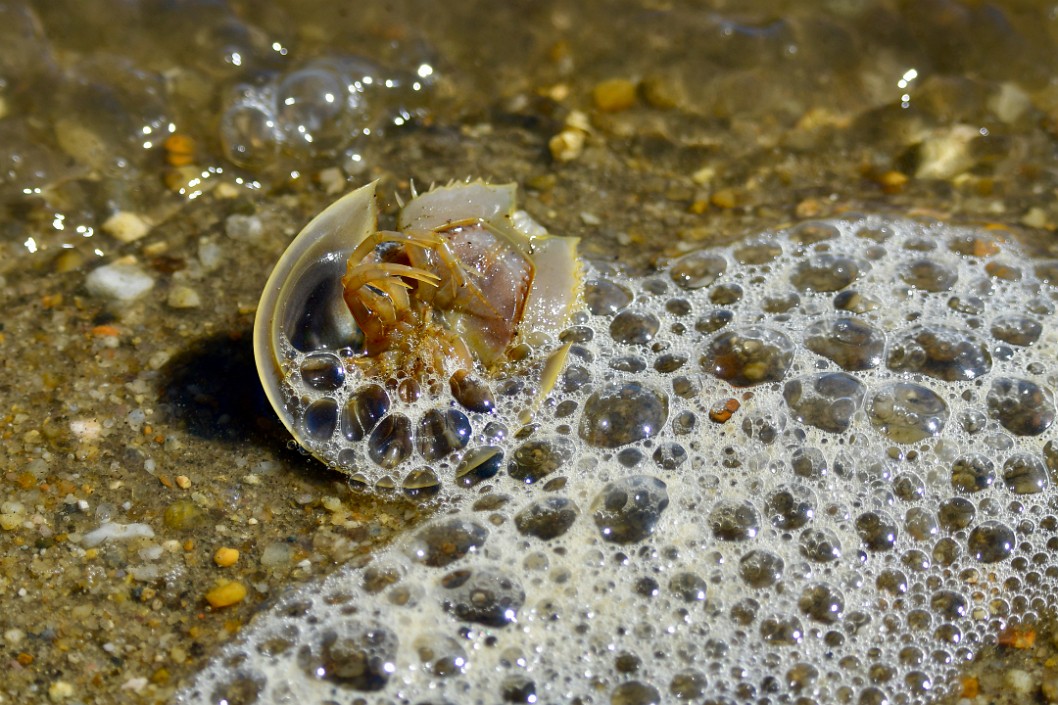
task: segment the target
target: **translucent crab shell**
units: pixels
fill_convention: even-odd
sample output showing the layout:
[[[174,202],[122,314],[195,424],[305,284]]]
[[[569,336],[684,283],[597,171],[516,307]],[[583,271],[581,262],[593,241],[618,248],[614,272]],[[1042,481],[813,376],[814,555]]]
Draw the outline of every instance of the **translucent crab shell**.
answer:
[[[256,314],[253,338],[256,366],[268,399],[293,438],[322,461],[371,481],[384,475],[353,447],[363,436],[341,428],[340,417],[356,390],[372,380],[363,379],[357,368],[342,361],[362,353],[362,335],[343,298],[342,276],[346,273],[349,256],[360,243],[379,229],[375,181],[342,197],[317,215],[291,242],[268,277]],[[492,185],[479,182],[451,184],[417,196],[405,205],[397,218],[400,230],[442,230],[452,222],[480,221],[520,249],[533,264],[534,276],[513,343],[554,347],[557,334],[566,326],[581,297],[581,266],[576,254],[577,238],[553,236],[523,211],[516,210],[515,184]],[[327,362],[306,376],[305,363],[312,358]],[[313,409],[323,408],[322,419],[313,416]]]

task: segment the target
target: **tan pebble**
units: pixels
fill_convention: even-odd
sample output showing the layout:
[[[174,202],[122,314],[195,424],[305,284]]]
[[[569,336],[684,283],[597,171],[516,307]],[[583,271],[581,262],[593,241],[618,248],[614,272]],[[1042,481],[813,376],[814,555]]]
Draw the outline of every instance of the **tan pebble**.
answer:
[[[169,307],[179,309],[198,308],[201,304],[201,299],[198,293],[193,289],[186,286],[178,285],[172,287],[167,298],[167,303]]]
[[[571,129],[566,129],[551,138],[549,142],[549,148],[552,156],[556,161],[563,162],[568,162],[573,160],[580,156],[583,151],[585,139],[584,133],[579,130]]]
[[[189,477],[185,475],[178,475],[175,479],[175,483],[179,488],[184,489],[189,489],[192,483]]]
[[[694,172],[691,176],[692,181],[699,185],[705,185],[710,183],[716,175],[715,167],[709,166],[705,166]]]
[[[564,121],[564,127],[570,129],[578,130],[585,133],[592,133],[591,120],[587,113],[577,110],[572,110],[566,117]]]
[[[102,225],[102,230],[116,239],[125,243],[136,241],[150,233],[151,226],[145,218],[135,213],[124,211],[119,211],[108,218]]]
[[[326,193],[332,195],[343,192],[347,187],[347,183],[343,173],[338,167],[330,167],[322,170],[317,174],[317,181],[323,186]]]
[[[213,559],[217,566],[222,567],[229,567],[235,564],[239,560],[240,553],[237,549],[226,547],[219,547],[215,553]]]
[[[22,522],[21,515],[13,513],[6,512],[4,513],[0,513],[0,529],[7,531],[11,531],[19,527]]]
[[[563,83],[559,83],[543,89],[543,95],[544,95],[554,101],[560,103],[568,99],[571,92],[570,85]]]
[[[1051,666],[1043,671],[1041,686],[1041,693],[1048,703],[1058,703],[1058,673]]]
[[[232,581],[217,586],[206,593],[205,598],[210,605],[214,608],[220,608],[230,606],[240,602],[247,596],[247,590],[244,585],[236,581]]]
[[[73,685],[65,681],[55,681],[49,685],[48,692],[49,699],[55,703],[62,702],[74,696],[75,692]]]
[[[878,182],[886,194],[893,194],[901,192],[909,179],[907,175],[895,170],[891,170],[884,173],[878,178]]]
[[[823,206],[819,199],[813,198],[807,198],[798,203],[795,207],[795,216],[800,219],[819,217],[823,211]]]
[[[73,271],[78,269],[84,264],[84,256],[76,250],[70,249],[62,251],[55,259],[53,263],[53,268],[56,273],[63,273]]]
[[[617,78],[601,82],[594,87],[592,93],[593,101],[596,108],[605,112],[615,112],[627,109],[633,106],[636,101],[636,86],[631,80]]]
[[[220,182],[213,192],[214,196],[219,199],[232,199],[238,197],[242,191],[236,186],[228,182]]]
[[[717,191],[712,194],[710,201],[715,207],[726,209],[734,208],[737,204],[737,196],[733,189],[726,188]]]
[[[1037,207],[1031,207],[1020,220],[1021,224],[1029,227],[1042,229],[1046,227],[1048,223],[1047,213],[1043,208]]]
[[[660,76],[654,76],[644,80],[642,84],[642,90],[644,98],[652,107],[663,109],[673,108],[684,102],[681,90],[678,85]]]

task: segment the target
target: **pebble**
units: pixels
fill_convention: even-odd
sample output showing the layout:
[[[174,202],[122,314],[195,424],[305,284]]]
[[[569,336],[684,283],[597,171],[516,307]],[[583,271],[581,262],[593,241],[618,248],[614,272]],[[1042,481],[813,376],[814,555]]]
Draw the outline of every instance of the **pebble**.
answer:
[[[1035,679],[1027,672],[1020,669],[1011,669],[1006,673],[1005,678],[1007,685],[1020,695],[1027,695],[1032,692],[1035,686]]]
[[[73,685],[65,681],[55,681],[49,685],[48,692],[49,699],[55,703],[62,702],[74,696],[75,692]]]
[[[133,242],[146,236],[151,231],[151,224],[142,216],[134,212],[118,211],[102,223],[102,230],[121,242],[126,243]]]
[[[219,567],[229,567],[235,564],[238,560],[240,556],[240,552],[236,549],[228,547],[219,547],[216,551],[213,557],[215,564]]]
[[[218,608],[227,607],[241,602],[247,596],[247,588],[241,583],[236,581],[232,581],[221,584],[207,592],[205,596],[206,601],[214,608]]]
[[[950,128],[939,130],[924,140],[920,146],[920,162],[915,174],[915,178],[948,180],[970,169],[975,162],[970,150],[970,143],[981,134],[976,129],[967,125],[956,125]]]
[[[1049,703],[1058,703],[1058,672],[1052,669],[1048,669],[1044,672],[1041,684],[1041,692],[1045,699]]]
[[[132,260],[123,259],[106,265],[100,266],[87,275],[85,282],[86,288],[91,295],[101,298],[119,302],[130,302],[140,297],[154,286],[154,278],[142,269],[140,265]]]
[[[135,538],[154,538],[154,531],[149,525],[141,523],[123,524],[108,522],[84,535],[81,545],[88,549],[101,544],[109,539],[118,540],[127,540]]]
[[[586,134],[580,130],[567,128],[553,136],[549,141],[549,149],[553,159],[559,162],[569,162],[578,158],[583,152]]]
[[[225,231],[228,237],[238,240],[249,240],[251,241],[260,239],[263,232],[263,225],[259,217],[252,215],[233,214],[225,220]]]
[[[167,303],[170,308],[181,309],[198,308],[201,304],[201,298],[197,291],[189,287],[181,285],[171,287],[167,300]]]
[[[636,103],[636,87],[634,83],[626,79],[610,79],[597,84],[593,89],[592,94],[593,102],[596,108],[604,112],[616,112],[628,109]]]

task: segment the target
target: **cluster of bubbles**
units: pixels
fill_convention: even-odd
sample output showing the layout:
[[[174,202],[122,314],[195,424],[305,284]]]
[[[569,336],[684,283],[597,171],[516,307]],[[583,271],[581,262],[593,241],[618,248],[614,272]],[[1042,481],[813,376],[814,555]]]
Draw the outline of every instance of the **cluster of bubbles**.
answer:
[[[474,416],[460,458],[489,449],[496,471],[467,481],[442,477],[443,513],[371,559],[285,597],[226,647],[179,697],[180,703],[329,702],[398,703],[590,703],[929,702],[956,682],[960,667],[1013,622],[1041,615],[1056,597],[1058,508],[1050,498],[1058,452],[1052,440],[1058,330],[1050,325],[1058,295],[1058,261],[1030,260],[1015,242],[999,233],[872,216],[850,216],[840,220],[806,223],[732,246],[690,253],[656,276],[628,279],[589,269],[585,311],[561,336],[571,344],[569,361],[544,405],[527,424],[498,402],[484,427]],[[439,425],[459,406],[442,395],[434,400]]]
[[[361,57],[334,55],[312,61],[296,69],[238,84],[229,94],[220,118],[220,137],[226,156],[237,165],[258,170],[271,165],[284,154],[300,158],[338,154],[358,138],[382,129],[387,125],[401,125],[425,113],[429,90],[435,79],[433,67],[424,61],[414,72],[389,70]]]

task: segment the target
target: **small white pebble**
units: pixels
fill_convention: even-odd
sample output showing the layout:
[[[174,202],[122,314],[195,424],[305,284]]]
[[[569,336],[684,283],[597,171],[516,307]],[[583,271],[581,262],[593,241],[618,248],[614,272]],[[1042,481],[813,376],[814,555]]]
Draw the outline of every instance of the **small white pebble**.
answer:
[[[135,262],[122,260],[99,267],[88,274],[85,281],[86,288],[91,295],[101,298],[122,302],[129,302],[143,295],[153,287],[154,279]]]
[[[142,523],[121,524],[108,522],[84,535],[82,543],[84,547],[90,548],[101,544],[109,539],[116,540],[126,540],[134,538],[154,538],[154,533],[151,527]]]
[[[101,434],[102,428],[100,423],[93,419],[76,419],[69,422],[69,426],[72,433],[79,441],[84,442],[92,441],[98,439]]]
[[[225,231],[227,235],[233,239],[240,240],[258,240],[263,232],[263,226],[260,220],[257,216],[253,216],[237,214],[233,214],[226,219],[225,224]]]
[[[600,217],[590,212],[585,211],[580,213],[580,217],[582,221],[585,225],[594,226],[599,226],[602,222]]]
[[[207,271],[212,271],[219,267],[222,262],[223,256],[223,250],[216,242],[206,239],[199,240],[198,256],[203,268]]]
[[[347,185],[345,177],[341,170],[336,167],[331,167],[322,170],[318,173],[317,178],[327,194],[334,195],[342,192],[346,189]]]
[[[151,229],[150,223],[142,216],[136,213],[125,211],[119,211],[108,218],[102,225],[102,230],[121,242],[126,243],[138,240],[147,235]]]
[[[16,628],[12,628],[5,631],[3,636],[6,642],[12,645],[16,645],[22,642],[25,637],[25,633],[23,630]]]
[[[1030,673],[1020,669],[1010,669],[1005,675],[1005,681],[1007,685],[1017,693],[1021,695],[1026,695],[1032,692],[1036,685],[1036,681]]]
[[[64,701],[74,696],[75,692],[73,685],[62,680],[51,683],[48,689],[48,694],[49,698],[52,702],[57,703]]]

